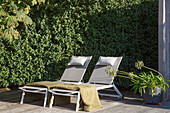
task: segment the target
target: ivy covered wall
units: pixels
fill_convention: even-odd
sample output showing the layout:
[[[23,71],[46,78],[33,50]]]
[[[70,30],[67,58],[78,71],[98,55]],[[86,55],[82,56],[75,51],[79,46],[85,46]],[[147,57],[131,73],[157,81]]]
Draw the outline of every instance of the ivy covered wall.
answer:
[[[61,0],[57,2],[55,1],[52,2],[50,8],[49,5],[33,6],[30,15],[34,24],[26,26],[21,24],[17,29],[20,31],[21,37],[12,41],[8,41],[2,38],[0,40],[0,87],[5,87],[18,85],[22,85],[29,82],[44,80],[58,80],[61,76],[69,60],[72,55],[87,55],[93,56],[93,58],[84,77],[85,81],[88,81],[90,75],[94,68],[95,64],[100,56],[123,56],[123,59],[119,69],[126,71],[135,71],[134,66],[135,61],[139,60],[143,60],[145,64],[153,68],[157,69],[158,61],[158,48],[157,46],[158,42],[157,38],[158,22],[158,0]],[[124,79],[116,78],[115,83],[121,86],[129,86],[129,81]]]

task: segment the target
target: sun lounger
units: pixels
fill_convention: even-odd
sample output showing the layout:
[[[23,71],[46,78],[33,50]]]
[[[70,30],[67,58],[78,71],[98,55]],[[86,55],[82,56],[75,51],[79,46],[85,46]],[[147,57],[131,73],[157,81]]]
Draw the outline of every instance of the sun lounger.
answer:
[[[59,81],[55,81],[55,82],[64,83],[80,84],[82,80],[86,70],[92,57],[93,56],[72,56],[72,57],[62,76],[60,80]],[[40,93],[45,95],[44,102],[43,106],[45,107],[46,106],[48,91],[50,88],[50,84],[52,86],[56,85],[54,84],[56,83],[51,83],[51,81],[48,85],[49,87],[36,87],[38,86],[41,86],[41,81],[39,85],[39,83],[35,83],[35,86],[29,85],[31,86],[27,85],[23,87],[19,87],[19,89],[23,91],[22,94],[22,95],[21,99],[20,104],[23,104],[25,93],[25,92],[34,93]],[[42,84],[42,86],[46,86],[47,82],[42,82],[46,84]]]
[[[108,96],[112,97],[123,98],[122,94],[120,92],[115,85],[113,81],[114,79],[113,77],[109,77],[111,76],[105,72],[107,71],[105,71],[108,66],[109,65],[96,65],[94,70],[88,82],[89,83],[84,83],[87,84],[89,84],[95,86],[98,91],[101,90],[111,88],[115,89],[113,90],[116,91],[117,95],[109,94],[98,93],[100,94],[98,95],[104,96]],[[115,61],[113,65],[111,66],[113,70],[116,70],[114,71],[118,70],[118,68],[120,64],[123,57],[112,57],[115,58]]]

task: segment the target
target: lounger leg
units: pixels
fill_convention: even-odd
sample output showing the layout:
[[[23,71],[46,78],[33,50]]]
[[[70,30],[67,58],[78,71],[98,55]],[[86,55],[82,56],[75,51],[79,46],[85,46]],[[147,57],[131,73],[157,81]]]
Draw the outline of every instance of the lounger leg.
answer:
[[[23,90],[21,100],[20,104],[23,104],[25,93]]]
[[[79,107],[80,96],[80,92],[78,92],[77,102],[76,107],[76,113],[78,111]]]
[[[52,108],[52,106],[54,99],[54,95],[52,93],[52,95],[49,107]]]
[[[97,90],[99,98],[103,97],[102,96],[102,94],[98,91]]]
[[[122,95],[115,85],[114,83],[113,86],[113,87],[117,94],[122,98],[123,96]]]
[[[44,101],[44,107],[46,107],[47,97],[48,93],[47,89],[46,91]]]

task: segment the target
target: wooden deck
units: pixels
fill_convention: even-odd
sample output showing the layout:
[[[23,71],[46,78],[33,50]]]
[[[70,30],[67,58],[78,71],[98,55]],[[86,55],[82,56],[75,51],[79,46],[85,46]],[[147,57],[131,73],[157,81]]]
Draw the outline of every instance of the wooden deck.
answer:
[[[53,108],[43,107],[42,108],[43,102],[43,100],[36,101],[28,103],[20,104],[19,105],[20,94],[21,94],[18,90],[14,90],[12,91],[0,92],[0,113],[55,113],[53,112],[62,113],[71,113],[75,112],[75,98],[72,98],[71,104],[60,106],[53,106]],[[163,104],[162,106],[152,105],[143,105],[141,100],[138,96],[130,94],[124,93],[125,97],[125,99],[119,99],[107,97],[103,97],[99,100],[101,100],[101,103],[104,107],[105,108],[101,109],[90,111],[93,113],[170,113],[170,102],[163,102]],[[84,111],[79,111],[79,113],[84,113]]]

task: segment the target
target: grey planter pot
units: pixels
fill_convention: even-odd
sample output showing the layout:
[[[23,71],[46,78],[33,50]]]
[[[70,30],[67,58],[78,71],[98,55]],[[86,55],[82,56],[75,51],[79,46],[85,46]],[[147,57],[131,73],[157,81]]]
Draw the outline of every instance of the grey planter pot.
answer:
[[[151,103],[161,105],[162,99],[162,88],[156,88],[156,91],[153,97],[152,94],[152,90],[150,88],[146,88],[145,91],[147,92],[143,93],[143,104]]]

